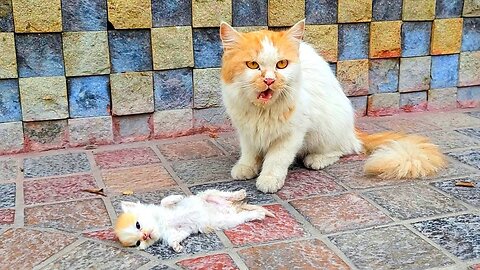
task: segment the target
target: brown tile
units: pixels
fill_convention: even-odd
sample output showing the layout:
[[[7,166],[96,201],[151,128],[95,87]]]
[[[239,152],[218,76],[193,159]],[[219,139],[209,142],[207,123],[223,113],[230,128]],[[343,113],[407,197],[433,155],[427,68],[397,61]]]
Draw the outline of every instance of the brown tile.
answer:
[[[13,209],[0,209],[0,225],[14,224],[15,214],[15,210]]]
[[[330,233],[368,227],[387,223],[391,221],[386,215],[362,198],[354,194],[344,194],[344,195],[321,197],[311,198],[292,201],[291,204],[310,222],[319,230],[323,233]]]
[[[140,167],[122,168],[123,169],[110,170],[102,172],[102,177],[107,188],[112,191],[120,193],[127,190],[138,191],[149,191],[156,189],[173,186],[175,183],[173,179],[164,167],[158,164],[154,165],[149,165]]]
[[[236,270],[238,269],[235,264],[231,257],[226,254],[217,254],[215,255],[211,255],[192,259],[182,260],[176,264],[180,266],[185,269],[192,270],[213,269],[232,270]]]
[[[108,169],[120,167],[126,167],[143,165],[148,164],[156,163],[160,162],[154,151],[148,147],[142,148],[132,148],[116,150],[110,151],[98,152],[94,154],[95,160],[98,166],[102,169]]]
[[[254,247],[249,248],[239,251],[240,256],[249,268],[250,269],[280,269],[284,270],[291,269],[331,269],[342,270],[350,269],[350,267],[321,241],[317,239],[307,240],[290,243],[279,243],[266,246]]]
[[[205,140],[199,141],[191,141],[181,142],[169,144],[165,144],[157,145],[160,151],[169,161],[187,160],[205,158],[219,156],[223,155],[221,151],[214,144],[209,141]]]

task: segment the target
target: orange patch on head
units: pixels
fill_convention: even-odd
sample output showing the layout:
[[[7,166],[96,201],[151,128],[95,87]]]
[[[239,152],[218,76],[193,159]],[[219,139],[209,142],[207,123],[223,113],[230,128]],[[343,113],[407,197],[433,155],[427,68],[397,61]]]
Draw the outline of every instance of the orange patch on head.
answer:
[[[128,237],[126,240],[123,236],[120,232],[123,230],[134,226],[137,220],[137,218],[134,214],[130,213],[123,213],[118,216],[114,229],[116,235],[120,242],[125,246],[131,246],[133,240]]]

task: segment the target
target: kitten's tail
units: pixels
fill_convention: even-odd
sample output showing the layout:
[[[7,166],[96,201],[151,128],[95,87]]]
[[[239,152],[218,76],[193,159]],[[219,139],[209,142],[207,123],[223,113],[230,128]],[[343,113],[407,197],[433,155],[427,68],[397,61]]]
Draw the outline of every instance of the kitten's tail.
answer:
[[[365,152],[370,155],[365,164],[364,170],[367,175],[373,175],[385,179],[418,178],[434,175],[447,164],[446,160],[443,154],[437,146],[431,143],[427,137],[416,135],[412,135],[390,131],[371,134],[356,130],[357,137],[361,140]]]

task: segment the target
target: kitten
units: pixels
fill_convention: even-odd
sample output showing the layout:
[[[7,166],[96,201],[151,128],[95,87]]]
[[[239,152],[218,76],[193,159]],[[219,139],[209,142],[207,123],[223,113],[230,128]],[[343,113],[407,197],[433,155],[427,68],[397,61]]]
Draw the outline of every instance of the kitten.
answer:
[[[363,152],[373,153],[364,168],[366,173],[384,178],[416,178],[434,174],[446,164],[443,154],[424,137],[390,132],[369,135],[355,129],[353,108],[327,63],[310,45],[302,41],[306,23],[302,20],[286,31],[276,32],[265,30],[247,33],[239,33],[226,23],[220,24],[220,35],[224,49],[222,61],[221,76],[224,105],[238,134],[241,148],[241,157],[231,171],[233,179],[250,179],[258,176],[256,183],[258,190],[265,192],[275,192],[283,186],[288,168],[296,156],[302,158],[305,166],[317,170],[332,164],[344,155]]]
[[[273,213],[260,206],[247,204],[242,202],[246,196],[245,189],[233,192],[227,192],[210,189],[193,196],[173,195],[165,197],[158,206],[124,201],[121,204],[123,213],[119,215],[115,227],[115,232],[120,242],[125,246],[135,246],[142,250],[161,240],[177,252],[181,252],[183,248],[180,243],[191,234],[231,228],[246,222],[256,220],[263,220],[265,216],[274,217]]]

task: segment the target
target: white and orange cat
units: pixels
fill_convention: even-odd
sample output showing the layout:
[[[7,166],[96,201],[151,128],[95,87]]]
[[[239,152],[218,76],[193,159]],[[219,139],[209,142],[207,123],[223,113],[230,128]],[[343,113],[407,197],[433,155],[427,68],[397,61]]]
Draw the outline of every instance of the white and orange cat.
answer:
[[[274,214],[263,207],[242,202],[246,196],[245,189],[233,192],[228,192],[210,189],[193,196],[171,195],[162,199],[160,205],[146,204],[122,201],[121,205],[123,213],[118,216],[115,226],[115,233],[122,245],[136,247],[144,249],[161,240],[177,252],[181,252],[183,248],[181,242],[193,233],[203,233],[213,230],[228,229],[249,221],[258,220],[263,220],[265,216],[274,217]]]
[[[275,192],[283,186],[288,168],[296,156],[303,158],[304,166],[317,170],[333,164],[343,155],[365,152],[371,154],[365,165],[365,173],[383,178],[417,178],[434,174],[447,163],[441,151],[425,137],[392,132],[387,132],[369,135],[355,129],[353,108],[327,63],[310,45],[302,41],[306,23],[302,20],[286,31],[278,32],[264,30],[246,33],[239,33],[226,23],[220,24],[220,35],[224,49],[221,72],[223,100],[227,111],[238,133],[241,149],[241,157],[231,171],[233,179],[250,179],[258,176],[256,183],[258,189],[264,192]]]

